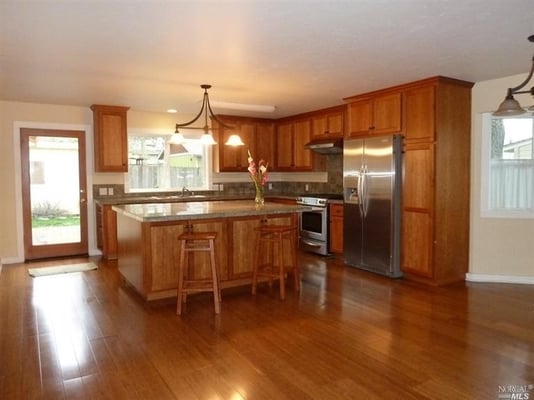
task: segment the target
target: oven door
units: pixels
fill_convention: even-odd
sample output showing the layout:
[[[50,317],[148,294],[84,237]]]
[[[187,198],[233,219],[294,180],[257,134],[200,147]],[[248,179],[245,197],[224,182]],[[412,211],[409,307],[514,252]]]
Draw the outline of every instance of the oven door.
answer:
[[[302,238],[307,238],[325,242],[327,241],[328,232],[327,209],[326,207],[314,207],[309,211],[301,212],[299,220],[299,236]]]

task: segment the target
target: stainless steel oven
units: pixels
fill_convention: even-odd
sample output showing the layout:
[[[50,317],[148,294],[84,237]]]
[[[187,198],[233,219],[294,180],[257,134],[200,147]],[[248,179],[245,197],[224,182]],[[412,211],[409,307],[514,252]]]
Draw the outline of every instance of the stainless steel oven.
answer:
[[[300,204],[310,206],[311,210],[300,213],[299,222],[299,248],[302,250],[315,253],[322,255],[329,255],[329,228],[328,205],[328,199],[337,198],[341,199],[342,195],[322,194],[315,194],[313,195],[307,194],[297,197],[297,203]]]

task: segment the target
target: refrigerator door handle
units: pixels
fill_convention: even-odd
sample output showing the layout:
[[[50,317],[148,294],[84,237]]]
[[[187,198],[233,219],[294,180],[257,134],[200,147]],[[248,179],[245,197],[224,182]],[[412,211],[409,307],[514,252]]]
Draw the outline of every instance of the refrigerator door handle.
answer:
[[[364,217],[364,207],[363,203],[364,199],[363,189],[364,183],[364,166],[362,165],[361,164],[360,169],[358,176],[358,184],[357,188],[359,201],[358,202],[359,211],[362,218]]]
[[[368,208],[368,192],[367,183],[368,185],[367,178],[368,168],[366,164],[364,164],[363,166],[362,164],[361,174],[362,178],[361,183],[362,189],[361,187],[361,192],[362,214],[364,218],[367,216]]]

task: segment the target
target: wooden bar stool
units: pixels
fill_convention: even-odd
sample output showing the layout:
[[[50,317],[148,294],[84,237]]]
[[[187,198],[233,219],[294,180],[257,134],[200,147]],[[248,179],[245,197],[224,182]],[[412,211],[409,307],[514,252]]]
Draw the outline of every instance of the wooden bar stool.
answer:
[[[269,287],[272,287],[273,279],[279,279],[280,283],[280,299],[285,300],[285,282],[286,274],[289,270],[293,273],[295,292],[300,291],[300,279],[296,256],[296,227],[285,225],[264,225],[256,229],[258,236],[256,243],[254,266],[252,284],[252,295],[256,294],[256,290],[258,277],[265,277],[269,278]],[[284,265],[284,244],[289,246],[291,256],[290,265]],[[269,258],[266,263],[262,263],[261,256],[267,253]],[[263,249],[265,249],[266,253],[262,253]]]
[[[207,292],[213,292],[214,306],[216,315],[220,313],[221,292],[220,291],[220,280],[215,260],[214,241],[217,235],[217,232],[186,232],[181,234],[178,238],[180,245],[180,250],[177,307],[176,315],[181,315],[183,303],[186,303],[188,293]],[[189,269],[188,256],[190,252],[209,252],[211,272],[211,278],[205,279],[197,279],[189,277]]]

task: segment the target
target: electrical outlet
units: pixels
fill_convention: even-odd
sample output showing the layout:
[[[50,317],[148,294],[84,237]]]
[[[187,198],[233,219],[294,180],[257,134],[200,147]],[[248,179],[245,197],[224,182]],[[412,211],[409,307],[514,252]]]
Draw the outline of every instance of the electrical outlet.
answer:
[[[305,191],[308,192],[309,190],[309,185],[307,184],[305,184]]]
[[[269,183],[268,185],[268,189],[271,190],[272,190],[273,187],[272,183]]]
[[[108,187],[108,195],[110,195],[110,196],[114,195],[114,190],[111,186],[109,189]]]

